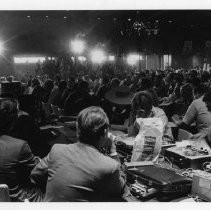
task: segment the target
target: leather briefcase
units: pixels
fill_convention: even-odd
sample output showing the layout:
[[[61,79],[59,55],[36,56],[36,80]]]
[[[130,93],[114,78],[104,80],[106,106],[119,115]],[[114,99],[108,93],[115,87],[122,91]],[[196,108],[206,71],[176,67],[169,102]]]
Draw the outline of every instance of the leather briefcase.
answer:
[[[129,183],[133,183],[137,181],[144,184],[144,185],[158,189],[159,192],[166,193],[189,193],[191,190],[192,183],[192,179],[186,177],[179,174],[173,170],[157,166],[158,165],[149,165],[147,166],[136,167],[128,169],[127,170],[127,175],[128,181]]]

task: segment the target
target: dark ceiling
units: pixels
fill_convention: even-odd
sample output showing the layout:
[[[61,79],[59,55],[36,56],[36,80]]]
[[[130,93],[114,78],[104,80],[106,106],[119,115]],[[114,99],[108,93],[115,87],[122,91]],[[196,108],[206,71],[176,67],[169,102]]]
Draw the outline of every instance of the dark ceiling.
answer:
[[[114,18],[116,18],[116,21],[121,21],[119,22],[126,21],[129,17],[133,20],[137,19],[138,17],[145,21],[152,21],[159,20],[161,24],[166,24],[169,20],[174,22],[171,24],[177,24],[181,26],[186,24],[193,24],[205,26],[210,26],[211,10],[96,10],[98,11],[92,10],[75,10],[71,11],[69,10],[65,11],[55,10],[46,11],[42,10],[27,10],[19,11],[0,11],[0,18],[27,18],[28,15],[32,18],[38,18],[45,19],[47,15],[50,22],[51,19],[62,19],[66,16],[68,21],[80,20],[81,21],[87,21],[87,19],[98,20],[99,17],[101,21],[114,21]]]
[[[0,11],[0,36],[7,44],[11,54],[24,53],[48,53],[57,54],[64,51],[68,51],[68,41],[78,34],[88,41],[89,45],[93,46],[99,43],[103,44],[108,49],[113,51],[124,52],[128,50],[139,50],[151,53],[181,52],[185,40],[189,40],[193,41],[193,47],[197,53],[202,50],[206,40],[211,40],[211,10],[102,10],[94,11],[90,10],[78,11],[74,10],[60,11],[31,11]],[[151,24],[158,23],[159,33],[155,35],[148,35],[144,33],[139,34],[132,31],[132,25],[136,20]]]

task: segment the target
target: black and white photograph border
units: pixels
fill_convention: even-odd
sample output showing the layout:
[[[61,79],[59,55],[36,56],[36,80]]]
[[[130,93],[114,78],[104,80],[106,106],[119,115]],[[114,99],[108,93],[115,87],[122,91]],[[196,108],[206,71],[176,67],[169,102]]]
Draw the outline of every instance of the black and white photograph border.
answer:
[[[23,10],[27,11],[32,10],[70,10],[120,10],[163,10],[211,10],[211,2],[208,0],[179,0],[175,1],[169,0],[76,0],[78,1],[58,0],[54,1],[50,0],[35,0],[37,1],[17,0],[19,1],[12,0],[1,1],[0,10],[4,11],[9,10]],[[165,209],[186,209],[190,209],[194,210],[200,208],[206,209],[210,208],[210,203],[187,203],[183,202],[179,203],[149,203],[145,202],[125,203],[33,203],[25,202],[23,203],[0,203],[0,208],[9,209],[38,209],[42,208],[49,209],[56,209],[60,208],[65,209],[98,209],[107,210],[108,208],[125,210],[132,209],[146,208],[147,209],[156,209],[156,210],[160,208]]]

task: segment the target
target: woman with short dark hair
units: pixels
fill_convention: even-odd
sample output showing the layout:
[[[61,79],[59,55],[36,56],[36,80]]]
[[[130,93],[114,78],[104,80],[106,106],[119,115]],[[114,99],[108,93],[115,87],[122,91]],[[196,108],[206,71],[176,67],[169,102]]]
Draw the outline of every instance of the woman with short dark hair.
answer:
[[[143,118],[156,117],[161,119],[165,128],[163,136],[172,140],[173,138],[171,130],[172,129],[168,127],[168,119],[165,113],[162,109],[153,106],[153,102],[152,97],[147,91],[141,91],[137,93],[136,93],[132,101],[130,117],[129,116],[128,131],[128,135],[131,136],[136,136],[138,133],[138,129],[136,126],[136,118]]]
[[[148,93],[145,91],[141,91],[137,93],[136,93],[132,101],[131,110],[131,115],[132,119],[130,119],[134,122],[136,117],[140,117],[145,118],[149,116],[151,112],[153,105],[152,107],[153,102],[152,98],[149,93]]]

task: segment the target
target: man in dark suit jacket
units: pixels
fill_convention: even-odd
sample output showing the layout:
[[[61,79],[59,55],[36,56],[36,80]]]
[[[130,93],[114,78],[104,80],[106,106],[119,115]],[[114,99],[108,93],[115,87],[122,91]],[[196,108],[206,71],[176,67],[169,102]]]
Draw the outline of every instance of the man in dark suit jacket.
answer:
[[[9,134],[11,129],[14,122],[17,118],[18,114],[18,104],[15,99],[1,98],[0,101],[0,184],[8,184],[10,197],[12,201],[23,201],[27,199],[31,201],[38,201],[42,199],[42,194],[40,190],[35,189],[30,182],[29,176],[32,170],[39,160],[33,155],[27,142],[19,139],[13,138]]]
[[[124,173],[120,169],[120,163],[115,159],[117,155],[115,146],[113,142],[110,142],[109,152],[109,156],[102,153],[102,149],[106,144],[109,141],[107,137],[109,122],[105,113],[100,107],[90,107],[80,111],[78,118],[78,130],[79,142],[67,145],[55,144],[46,158],[42,159],[40,163],[32,170],[31,179],[38,184],[42,179],[43,176],[47,175],[48,177],[45,197],[44,201],[62,202],[69,201],[119,201],[122,197],[124,191],[125,181]]]

